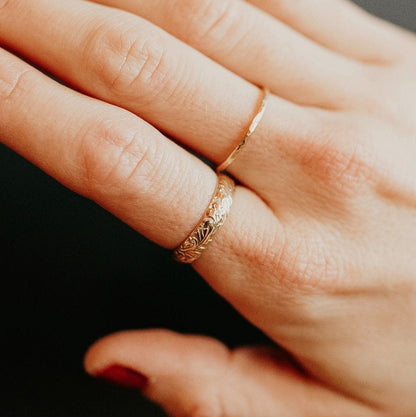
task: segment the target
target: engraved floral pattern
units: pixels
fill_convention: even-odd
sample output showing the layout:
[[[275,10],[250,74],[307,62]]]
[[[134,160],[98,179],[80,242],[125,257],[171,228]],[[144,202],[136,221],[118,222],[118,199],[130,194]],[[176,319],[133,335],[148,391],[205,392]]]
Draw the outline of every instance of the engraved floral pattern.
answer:
[[[203,217],[199,223],[190,234],[186,240],[174,251],[174,256],[176,260],[185,263],[191,263],[199,257],[206,248],[219,228],[223,225],[232,205],[232,197],[235,186],[234,181],[226,175],[220,174],[218,180],[217,189]]]

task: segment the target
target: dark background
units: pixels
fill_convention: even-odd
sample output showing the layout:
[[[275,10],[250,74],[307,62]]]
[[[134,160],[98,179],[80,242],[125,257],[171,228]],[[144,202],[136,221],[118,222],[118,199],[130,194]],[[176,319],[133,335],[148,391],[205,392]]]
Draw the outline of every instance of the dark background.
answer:
[[[76,195],[6,148],[0,146],[0,240],[3,246],[0,259],[2,320],[1,325],[1,344],[5,350],[2,356],[1,377],[6,387],[0,402],[0,417],[128,417],[132,416],[161,417],[165,415],[160,409],[137,394],[99,383],[86,375],[82,367],[83,354],[91,343],[100,337],[115,331],[132,328],[164,327],[183,332],[204,333],[218,338],[231,345],[263,341],[264,337],[235,312],[203,282],[191,268],[177,264],[171,260],[170,254],[149,242],[93,203]],[[376,14],[412,30],[416,30],[416,0],[357,0],[356,2]]]

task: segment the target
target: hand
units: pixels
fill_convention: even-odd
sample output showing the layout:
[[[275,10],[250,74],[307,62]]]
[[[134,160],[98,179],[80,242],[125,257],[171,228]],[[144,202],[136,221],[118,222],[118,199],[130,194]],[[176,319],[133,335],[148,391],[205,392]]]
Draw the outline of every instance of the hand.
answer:
[[[193,265],[210,285],[289,354],[282,357],[279,349],[243,348],[230,352],[216,340],[155,330],[116,334],[100,341],[87,353],[85,365],[91,374],[124,379],[129,385],[140,385],[147,396],[163,405],[172,416],[339,416],[348,417],[387,416],[413,417],[416,413],[414,390],[416,383],[416,163],[415,73],[416,45],[415,36],[369,16],[341,0],[292,2],[272,0],[230,1],[219,0],[99,1],[116,9],[78,0],[0,0],[0,39],[3,45],[67,83],[72,89],[59,85],[7,51],[0,49],[0,139],[67,186],[102,205],[144,235],[166,248],[176,248],[198,221],[215,188],[216,174],[205,164],[178,145],[186,145],[217,165],[229,155],[248,125],[260,94],[256,85],[267,85],[273,93],[267,111],[255,134],[228,171],[239,181],[230,215],[207,250]]]

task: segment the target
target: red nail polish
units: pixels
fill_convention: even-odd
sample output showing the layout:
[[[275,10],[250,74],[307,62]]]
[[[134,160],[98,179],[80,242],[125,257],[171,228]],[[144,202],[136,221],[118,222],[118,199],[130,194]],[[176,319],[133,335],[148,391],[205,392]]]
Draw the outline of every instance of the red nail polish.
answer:
[[[145,376],[135,371],[125,367],[118,365],[112,365],[99,372],[94,375],[97,379],[102,380],[108,383],[130,389],[142,391],[147,384],[148,378]]]

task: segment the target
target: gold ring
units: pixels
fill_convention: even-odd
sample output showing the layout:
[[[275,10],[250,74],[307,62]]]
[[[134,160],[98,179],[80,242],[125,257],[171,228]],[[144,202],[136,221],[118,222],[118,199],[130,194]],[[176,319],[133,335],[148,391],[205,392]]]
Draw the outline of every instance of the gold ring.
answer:
[[[183,263],[191,263],[198,259],[207,246],[212,240],[215,234],[224,223],[229,212],[232,204],[235,185],[234,181],[229,177],[223,174],[219,174],[216,189],[207,209],[197,225],[188,236],[174,251],[173,255],[176,260]]]
[[[254,132],[262,119],[266,109],[270,92],[266,87],[263,87],[261,91],[262,91],[262,96],[261,103],[245,135],[242,140],[236,148],[232,152],[226,160],[217,167],[217,173],[225,171],[228,167],[235,159],[237,155],[247,143],[249,138]]]

